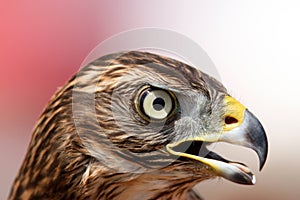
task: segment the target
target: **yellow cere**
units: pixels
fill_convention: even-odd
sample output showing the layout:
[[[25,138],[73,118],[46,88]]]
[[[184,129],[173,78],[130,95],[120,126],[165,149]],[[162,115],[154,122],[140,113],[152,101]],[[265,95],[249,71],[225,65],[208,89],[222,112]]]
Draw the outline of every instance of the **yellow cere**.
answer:
[[[223,131],[229,131],[236,127],[240,126],[242,123],[244,119],[244,113],[246,108],[239,102],[235,99],[230,96],[225,96],[224,100],[225,102],[225,113],[224,120]]]

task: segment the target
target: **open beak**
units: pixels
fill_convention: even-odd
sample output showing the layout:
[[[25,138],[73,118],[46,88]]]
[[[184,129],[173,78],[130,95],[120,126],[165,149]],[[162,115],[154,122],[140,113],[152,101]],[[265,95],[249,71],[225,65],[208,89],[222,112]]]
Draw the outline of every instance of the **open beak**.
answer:
[[[236,183],[254,185],[256,180],[254,175],[248,167],[244,164],[227,160],[215,153],[207,150],[205,146],[206,143],[221,142],[226,142],[242,146],[253,149],[257,154],[259,158],[259,168],[262,169],[266,161],[268,150],[267,138],[264,130],[259,120],[240,103],[231,97],[226,95],[225,100],[226,106],[224,118],[224,123],[222,133],[214,134],[207,134],[198,136],[195,138],[190,138],[183,141],[168,144],[167,147],[168,152],[176,156],[185,157],[199,161],[211,167],[218,175]]]

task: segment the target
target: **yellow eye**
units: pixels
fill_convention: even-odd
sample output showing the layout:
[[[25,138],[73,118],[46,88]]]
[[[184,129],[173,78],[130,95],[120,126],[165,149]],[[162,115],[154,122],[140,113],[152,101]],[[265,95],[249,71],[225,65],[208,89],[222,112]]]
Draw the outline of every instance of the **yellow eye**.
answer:
[[[172,114],[176,107],[176,99],[174,94],[168,91],[162,89],[156,88],[151,88],[149,87],[141,91],[138,98],[137,97],[136,107],[140,115],[146,119],[163,120],[170,116]]]

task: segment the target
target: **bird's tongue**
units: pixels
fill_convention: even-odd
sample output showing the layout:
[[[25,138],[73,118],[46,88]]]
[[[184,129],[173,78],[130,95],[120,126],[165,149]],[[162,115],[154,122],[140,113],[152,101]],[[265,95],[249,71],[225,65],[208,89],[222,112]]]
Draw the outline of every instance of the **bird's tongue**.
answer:
[[[211,151],[204,157],[210,161],[208,162],[216,166],[217,171],[219,175],[229,180],[240,184],[244,184],[251,185],[255,184],[256,180],[254,175],[251,171],[249,167],[242,163],[231,161],[230,161]]]
[[[219,167],[222,169],[219,172],[220,176],[221,176],[231,181],[241,184],[251,185],[255,184],[256,180],[254,175],[248,167],[240,163],[231,162],[229,163],[219,163]]]
[[[199,141],[193,141],[191,142],[184,142],[178,145],[167,145],[167,149],[171,154],[192,159],[197,160],[210,166],[215,170],[218,175],[223,177],[231,181],[241,184],[251,185],[255,184],[256,179],[254,175],[251,171],[245,164],[237,162],[230,161],[226,159],[214,152],[209,150],[206,148],[207,144],[203,142]]]

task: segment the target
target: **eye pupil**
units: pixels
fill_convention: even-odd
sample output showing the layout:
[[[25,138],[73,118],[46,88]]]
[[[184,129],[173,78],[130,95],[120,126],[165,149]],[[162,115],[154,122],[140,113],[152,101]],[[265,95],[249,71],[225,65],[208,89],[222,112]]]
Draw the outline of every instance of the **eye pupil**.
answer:
[[[156,98],[153,102],[153,108],[157,111],[158,111],[162,110],[165,106],[165,102],[163,98],[157,97],[159,98]]]

